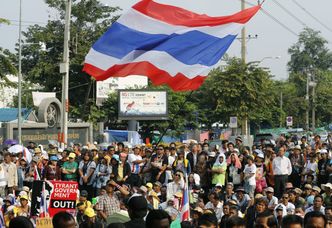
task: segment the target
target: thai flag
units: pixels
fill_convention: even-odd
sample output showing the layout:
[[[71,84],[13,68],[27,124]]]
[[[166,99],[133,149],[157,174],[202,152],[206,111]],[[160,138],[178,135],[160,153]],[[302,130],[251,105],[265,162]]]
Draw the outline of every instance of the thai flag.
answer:
[[[43,185],[41,195],[40,208],[40,212],[39,217],[47,217],[49,216],[48,211],[48,207],[45,191],[45,181],[43,181]]]
[[[6,227],[4,218],[3,213],[2,209],[1,211],[0,209],[0,228],[5,228]]]
[[[186,180],[185,186],[183,190],[183,194],[181,206],[181,221],[188,221],[190,217],[190,211],[189,200],[189,196],[188,183]],[[186,179],[188,179],[187,176]]]
[[[84,70],[98,81],[113,77],[124,77],[130,75],[144,75],[150,78],[154,85],[168,84],[174,91],[196,90],[201,85],[212,68],[218,66],[218,63],[238,34],[245,23],[249,21],[262,6],[258,5],[229,16],[211,17],[204,14],[199,14],[174,6],[158,3],[152,0],[142,0],[135,5],[126,13],[121,16],[92,47],[85,59]]]
[[[41,180],[41,178],[39,174],[37,166],[35,166],[34,171],[34,180]]]

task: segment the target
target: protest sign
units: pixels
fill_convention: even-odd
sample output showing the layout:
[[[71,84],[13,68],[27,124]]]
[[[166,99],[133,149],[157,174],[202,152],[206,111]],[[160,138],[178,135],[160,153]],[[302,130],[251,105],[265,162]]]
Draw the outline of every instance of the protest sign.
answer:
[[[52,218],[48,217],[44,217],[46,218],[37,218],[36,221],[36,228],[53,228],[52,222]]]
[[[70,213],[75,214],[76,210],[75,211],[77,197],[78,187],[78,183],[71,181],[45,181],[45,185],[43,189],[43,181],[34,181],[33,186],[31,208],[31,216],[43,217],[43,214],[47,214],[48,216],[53,217],[57,213],[61,211],[66,211]]]
[[[53,186],[51,193],[49,204],[49,213],[51,217],[57,213],[61,211],[66,211],[70,213],[75,213],[76,202],[77,198],[78,184],[77,182],[67,181],[50,181]]]

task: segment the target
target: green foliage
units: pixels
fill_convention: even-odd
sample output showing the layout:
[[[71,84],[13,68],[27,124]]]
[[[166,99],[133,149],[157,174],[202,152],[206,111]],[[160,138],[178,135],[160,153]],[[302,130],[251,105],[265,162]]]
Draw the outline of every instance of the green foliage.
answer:
[[[232,58],[224,69],[218,68],[211,72],[209,78],[207,78],[204,84],[195,95],[196,100],[205,112],[207,118],[203,119],[207,126],[211,126],[213,122],[229,123],[229,116],[236,116],[242,119],[249,117],[250,120],[254,122],[259,122],[271,116],[268,106],[272,104],[269,94],[272,84],[271,78],[268,72],[258,66],[257,63],[250,63],[246,64],[241,60],[236,58]]]
[[[71,23],[70,56],[70,67],[69,88],[74,88],[69,90],[70,110],[69,114],[71,118],[83,118],[84,120],[99,119],[95,115],[93,109],[91,114],[86,112],[86,108],[93,104],[93,97],[91,91],[93,91],[93,81],[90,76],[86,75],[82,70],[84,59],[93,43],[100,37],[117,17],[116,12],[120,9],[116,7],[110,7],[102,4],[97,0],[82,0],[80,1],[73,1]],[[27,43],[33,43],[29,45],[23,45],[22,54],[22,69],[26,79],[30,81],[44,86],[44,91],[61,91],[62,85],[62,76],[59,72],[59,65],[62,61],[63,57],[63,47],[64,19],[65,8],[64,1],[60,0],[47,0],[46,3],[51,7],[57,10],[61,16],[59,20],[49,20],[46,26],[40,26],[38,25],[30,26],[24,34]],[[39,41],[46,44],[46,51],[40,49]]]
[[[0,80],[4,81],[2,82],[4,83],[0,82],[0,85],[5,86],[3,85],[14,87],[15,85],[15,83],[11,82],[6,76],[11,74],[13,75],[17,74],[17,70],[14,63],[15,59],[15,57],[9,50],[5,49],[2,49],[0,46]]]

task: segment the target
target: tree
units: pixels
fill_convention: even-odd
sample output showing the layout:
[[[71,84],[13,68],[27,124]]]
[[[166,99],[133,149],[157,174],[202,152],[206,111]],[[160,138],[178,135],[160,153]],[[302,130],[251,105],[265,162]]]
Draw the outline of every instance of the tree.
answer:
[[[291,59],[288,64],[289,72],[290,72],[289,81],[298,84],[298,96],[304,96],[306,88],[307,75],[309,71],[325,71],[331,69],[332,65],[332,54],[326,46],[327,42],[324,38],[320,36],[320,32],[314,30],[310,28],[305,28],[303,32],[300,33],[299,37],[298,42],[293,45],[289,48],[288,52],[291,56]]]
[[[331,121],[330,114],[331,116],[330,108],[332,104],[330,97],[332,90],[330,89],[331,81],[332,57],[332,53],[326,46],[327,42],[320,34],[319,32],[309,28],[305,28],[303,32],[300,33],[298,41],[289,48],[288,52],[291,56],[291,59],[288,64],[290,74],[288,82],[293,85],[293,93],[295,90],[295,97],[289,100],[292,103],[285,107],[286,115],[292,115],[299,120],[298,126],[305,127],[305,113],[310,108],[316,107],[316,115],[317,123],[326,124]],[[311,101],[309,106],[308,101],[305,100],[306,94],[307,78],[309,81],[313,81],[318,84],[315,89],[316,93],[316,103],[312,103],[312,87],[310,87],[309,98]]]
[[[15,59],[15,55],[12,54],[9,50],[5,49],[3,49],[0,47],[0,85],[3,86],[15,86],[15,83],[12,82],[6,77],[11,74],[14,75],[16,75],[17,74],[17,70],[14,63]],[[3,83],[1,82],[2,80],[3,82]]]
[[[271,77],[268,72],[261,68],[254,62],[246,64],[240,59],[235,58],[231,58],[224,69],[218,68],[212,71],[206,81],[196,94],[195,92],[196,99],[199,103],[199,108],[204,110],[206,118],[204,120],[208,126],[215,122],[221,122],[227,124],[230,116],[236,116],[242,119],[248,117],[250,121],[257,123],[259,125],[260,121],[271,118],[271,114],[268,107],[272,102],[269,96],[269,94],[272,84]]]
[[[93,79],[82,71],[84,58],[92,45],[105,31],[117,17],[115,14],[120,8],[107,6],[102,4],[97,0],[86,0],[82,1],[73,1],[72,9],[71,26],[70,57],[69,98],[71,108],[69,114],[71,118],[82,118],[87,121],[91,116],[85,109],[92,106],[93,102],[93,97],[91,93],[94,83]],[[28,27],[27,31],[23,33],[27,43],[34,43],[31,45],[24,45],[22,51],[22,69],[25,79],[44,86],[44,91],[61,91],[62,85],[62,76],[59,72],[59,65],[62,61],[63,53],[63,47],[64,19],[65,8],[64,1],[60,0],[47,0],[46,3],[52,8],[56,9],[60,14],[60,19],[56,20],[49,20],[46,26],[35,25]],[[40,42],[46,43],[46,51],[41,51],[39,45],[33,45]],[[58,99],[62,93],[57,93]]]

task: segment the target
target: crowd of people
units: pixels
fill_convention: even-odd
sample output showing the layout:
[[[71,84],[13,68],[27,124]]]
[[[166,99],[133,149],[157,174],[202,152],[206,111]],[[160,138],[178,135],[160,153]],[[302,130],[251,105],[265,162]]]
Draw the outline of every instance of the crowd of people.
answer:
[[[75,226],[84,227],[218,227],[332,227],[332,159],[331,155],[332,143],[322,141],[318,134],[310,141],[304,136],[298,141],[282,135],[274,143],[262,142],[250,147],[244,145],[241,137],[237,137],[234,142],[224,140],[218,145],[209,145],[208,139],[201,143],[171,143],[167,145],[137,145],[131,146],[122,142],[114,143],[103,150],[94,144],[82,145],[76,144],[63,150],[53,145],[49,145],[47,150],[31,142],[27,147],[33,155],[30,164],[22,153],[9,153],[6,148],[2,151],[0,169],[0,203],[5,224],[9,227],[12,220],[23,217],[30,218],[31,194],[34,180],[53,180],[76,181],[80,184],[75,216],[63,214],[57,217],[67,220],[73,219]]]

